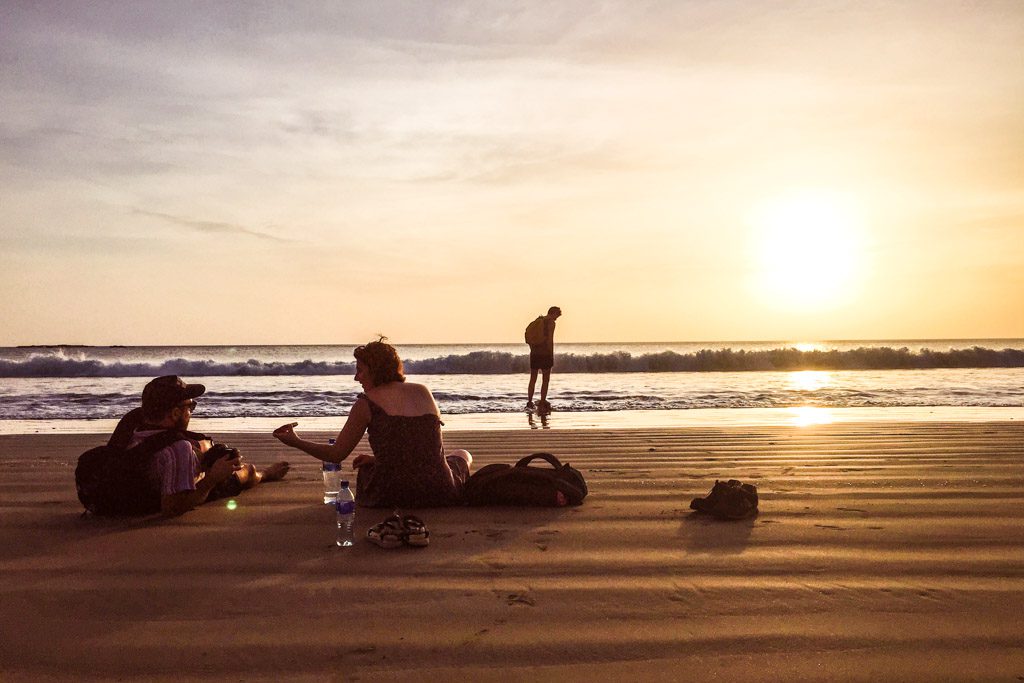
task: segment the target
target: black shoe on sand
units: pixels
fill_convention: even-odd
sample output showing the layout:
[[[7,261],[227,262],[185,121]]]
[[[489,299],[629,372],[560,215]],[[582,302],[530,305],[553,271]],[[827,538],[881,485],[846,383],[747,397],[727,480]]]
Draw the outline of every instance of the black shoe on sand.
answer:
[[[710,514],[718,518],[734,520],[749,517],[757,513],[758,509],[758,499],[756,487],[750,484],[744,484],[737,480],[730,480],[723,482],[717,480],[707,498],[694,498],[690,504],[691,509],[704,513]]]

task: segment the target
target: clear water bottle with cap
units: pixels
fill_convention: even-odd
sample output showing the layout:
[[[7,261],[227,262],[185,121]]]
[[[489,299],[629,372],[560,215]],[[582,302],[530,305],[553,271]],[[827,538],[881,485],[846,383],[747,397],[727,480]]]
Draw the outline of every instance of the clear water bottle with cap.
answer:
[[[323,462],[322,469],[324,484],[324,495],[323,500],[324,504],[335,504],[337,500],[341,476],[341,463]],[[335,439],[329,439],[328,443],[333,446],[336,442]]]
[[[347,480],[342,480],[335,505],[337,516],[337,537],[336,542],[339,547],[350,547],[354,545],[355,500]]]

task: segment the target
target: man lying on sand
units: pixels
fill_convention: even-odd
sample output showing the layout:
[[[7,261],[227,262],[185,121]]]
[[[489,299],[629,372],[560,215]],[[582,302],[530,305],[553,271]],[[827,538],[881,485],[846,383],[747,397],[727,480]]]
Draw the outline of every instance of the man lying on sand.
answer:
[[[289,463],[282,461],[260,471],[251,464],[243,463],[243,458],[233,449],[224,450],[224,455],[205,459],[201,456],[214,446],[209,440],[180,439],[152,455],[152,482],[159,486],[161,512],[166,516],[178,516],[209,500],[237,495],[243,490],[252,488],[261,483],[282,479],[289,471]],[[111,444],[121,441],[128,441],[123,446],[132,447],[154,434],[167,429],[186,430],[197,403],[196,399],[206,391],[202,384],[188,384],[176,376],[164,376],[153,380],[144,387],[141,410],[133,410],[121,420],[111,439]]]

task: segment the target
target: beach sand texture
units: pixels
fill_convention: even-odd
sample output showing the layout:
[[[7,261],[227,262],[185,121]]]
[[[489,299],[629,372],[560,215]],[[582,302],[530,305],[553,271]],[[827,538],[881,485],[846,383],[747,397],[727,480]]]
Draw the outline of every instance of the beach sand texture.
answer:
[[[432,535],[430,548],[384,550],[362,541],[348,551],[334,547],[334,510],[322,504],[319,464],[293,450],[285,455],[295,466],[288,479],[242,495],[234,511],[218,501],[171,521],[82,519],[72,483],[76,456],[103,439],[81,435],[0,437],[0,622],[0,679],[110,678],[244,680],[650,680],[1022,680],[1024,663],[1024,425],[1018,423],[928,424],[877,423],[794,427],[448,432],[445,445],[472,450],[479,466],[547,450],[584,472],[592,491],[582,507],[563,509],[453,509],[421,511]],[[706,493],[715,479],[737,478],[758,484],[762,511],[754,520],[728,523],[693,516],[689,499]],[[219,435],[259,465],[286,454],[270,435]],[[357,535],[390,511],[358,510]]]

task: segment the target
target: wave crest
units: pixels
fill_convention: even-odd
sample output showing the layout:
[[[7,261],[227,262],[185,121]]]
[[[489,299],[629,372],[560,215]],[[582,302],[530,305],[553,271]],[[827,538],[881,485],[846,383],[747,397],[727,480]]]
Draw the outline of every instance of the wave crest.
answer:
[[[635,356],[627,352],[584,354],[557,354],[554,369],[557,373],[617,373],[720,372],[823,370],[859,370],[1024,367],[1024,350],[1006,348],[1001,350],[975,346],[969,348],[940,351],[884,347],[863,347],[851,350],[820,350],[802,351],[795,348],[750,351],[727,349],[707,349],[688,354],[666,351]],[[85,377],[153,377],[163,375],[178,375],[192,377],[237,376],[329,376],[354,374],[355,368],[353,361],[323,361],[271,362],[254,359],[227,362],[210,360],[169,359],[161,362],[107,362],[91,359],[70,359],[61,355],[35,354],[24,360],[0,360],[0,377],[45,377],[62,378]],[[406,371],[411,374],[461,375],[516,374],[529,372],[528,355],[496,351],[475,351],[468,353],[405,362]]]

